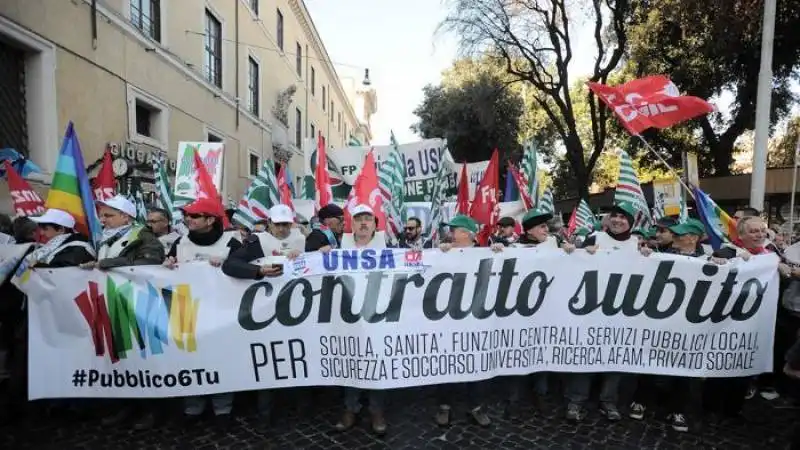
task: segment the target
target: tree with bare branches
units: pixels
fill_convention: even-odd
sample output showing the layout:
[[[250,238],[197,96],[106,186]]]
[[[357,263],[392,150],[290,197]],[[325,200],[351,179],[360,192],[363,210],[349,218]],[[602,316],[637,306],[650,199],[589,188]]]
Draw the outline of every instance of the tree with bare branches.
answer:
[[[572,173],[576,180],[579,194],[586,197],[592,171],[605,146],[610,112],[586,89],[582,95],[588,96],[591,131],[589,140],[581,139],[574,106],[569,67],[573,57],[573,32],[580,24],[581,14],[593,25],[596,54],[593,68],[588,77],[590,81],[606,83],[612,71],[621,63],[627,42],[626,25],[630,7],[629,0],[449,0],[449,13],[440,26],[444,30],[458,35],[463,53],[472,54],[489,54],[498,58],[517,81],[527,83],[533,87],[535,103],[547,114],[561,141]]]

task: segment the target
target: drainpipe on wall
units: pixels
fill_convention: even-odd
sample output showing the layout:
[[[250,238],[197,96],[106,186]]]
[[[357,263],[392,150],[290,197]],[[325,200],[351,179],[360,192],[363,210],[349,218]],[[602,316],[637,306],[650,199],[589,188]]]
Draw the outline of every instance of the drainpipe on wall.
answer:
[[[235,93],[236,97],[235,100],[236,105],[235,125],[238,132],[240,123],[240,62],[239,48],[240,44],[239,39],[239,0],[233,0],[235,3],[235,20],[234,24],[235,32]]]
[[[307,135],[309,128],[310,111],[309,106],[310,82],[309,53],[309,47],[310,46],[306,45],[305,50],[305,78],[304,82],[305,86],[305,118],[304,131],[300,136]],[[301,146],[300,151],[304,153],[303,144],[306,139],[301,139]]]
[[[97,27],[97,0],[92,0],[91,5],[91,24],[92,46],[93,50],[97,49],[98,34]]]

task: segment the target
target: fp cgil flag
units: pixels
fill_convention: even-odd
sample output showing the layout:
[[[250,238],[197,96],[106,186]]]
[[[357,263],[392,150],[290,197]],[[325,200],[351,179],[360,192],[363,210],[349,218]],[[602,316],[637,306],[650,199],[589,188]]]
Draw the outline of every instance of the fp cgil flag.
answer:
[[[497,193],[499,188],[498,171],[499,167],[498,158],[498,151],[495,149],[482,179],[476,190],[469,214],[476,222],[486,225],[493,226],[497,219],[497,208],[498,202]]]
[[[41,198],[30,186],[16,171],[8,160],[3,160],[8,184],[8,188],[13,202],[13,209],[17,216],[29,216],[42,214],[45,211],[44,202]]]
[[[609,86],[598,83],[588,83],[590,88],[619,118],[622,124],[631,134],[636,135],[649,128],[667,128],[676,124],[714,111],[714,106],[699,97],[681,96],[676,86],[665,76],[657,75],[635,80],[618,86]]]

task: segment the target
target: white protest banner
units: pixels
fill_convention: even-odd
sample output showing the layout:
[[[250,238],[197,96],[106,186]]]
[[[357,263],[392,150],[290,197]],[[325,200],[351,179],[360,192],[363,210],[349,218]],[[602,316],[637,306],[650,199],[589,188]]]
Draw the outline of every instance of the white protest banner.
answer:
[[[207,169],[218,192],[223,192],[222,183],[224,148],[224,143],[218,142],[183,142],[179,142],[176,171],[174,186],[174,201],[177,206],[182,206],[189,203],[195,199],[196,191],[195,174],[194,151],[197,151]]]
[[[4,283],[8,277],[15,269],[32,244],[20,244],[0,245],[0,284]]]
[[[457,178],[460,174],[461,166],[455,163],[446,148],[445,141],[441,139],[427,139],[421,141],[399,145],[398,149],[403,156],[406,170],[405,202],[430,202],[430,198],[439,168],[443,164],[449,164],[452,172],[448,184],[454,195],[457,184]],[[391,146],[356,146],[329,150],[327,154],[334,198],[346,199],[350,189],[361,169],[365,157],[370,150],[374,149],[376,162],[379,168],[383,160],[387,158],[391,150]],[[308,139],[304,141],[305,171],[307,175],[313,174],[316,166],[317,151],[316,140]],[[488,165],[488,161],[467,164],[470,183],[470,196],[474,194],[475,187],[482,177]]]
[[[561,250],[509,249],[496,254],[487,249],[430,250],[396,258],[402,250],[343,251],[305,256],[313,264],[343,274],[251,280],[233,280],[205,262],[192,262],[173,271],[157,266],[120,269],[104,273],[73,268],[31,270],[17,284],[29,297],[30,398],[73,397],[168,397],[294,386],[339,385],[378,389],[473,381],[499,376],[539,372],[627,372],[699,377],[748,376],[771,370],[773,333],[778,294],[777,257],[768,254],[719,266],[700,259],[658,254],[646,258],[634,252],[600,250],[594,256],[580,250],[568,255]]]

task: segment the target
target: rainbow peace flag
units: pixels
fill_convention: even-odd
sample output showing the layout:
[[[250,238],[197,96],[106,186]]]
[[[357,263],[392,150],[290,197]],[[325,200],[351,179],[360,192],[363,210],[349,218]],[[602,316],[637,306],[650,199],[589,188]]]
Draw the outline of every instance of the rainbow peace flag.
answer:
[[[736,225],[736,220],[732,218],[713,201],[707,194],[697,187],[693,187],[693,191],[699,217],[705,226],[712,248],[716,250],[720,248],[722,244],[726,239],[732,241],[738,240],[738,235]]]
[[[54,208],[63,210],[73,215],[76,221],[76,231],[88,236],[96,247],[102,234],[101,226],[96,211],[92,190],[86,170],[78,138],[71,120],[67,127],[60,151],[56,168],[45,205],[48,208]]]

